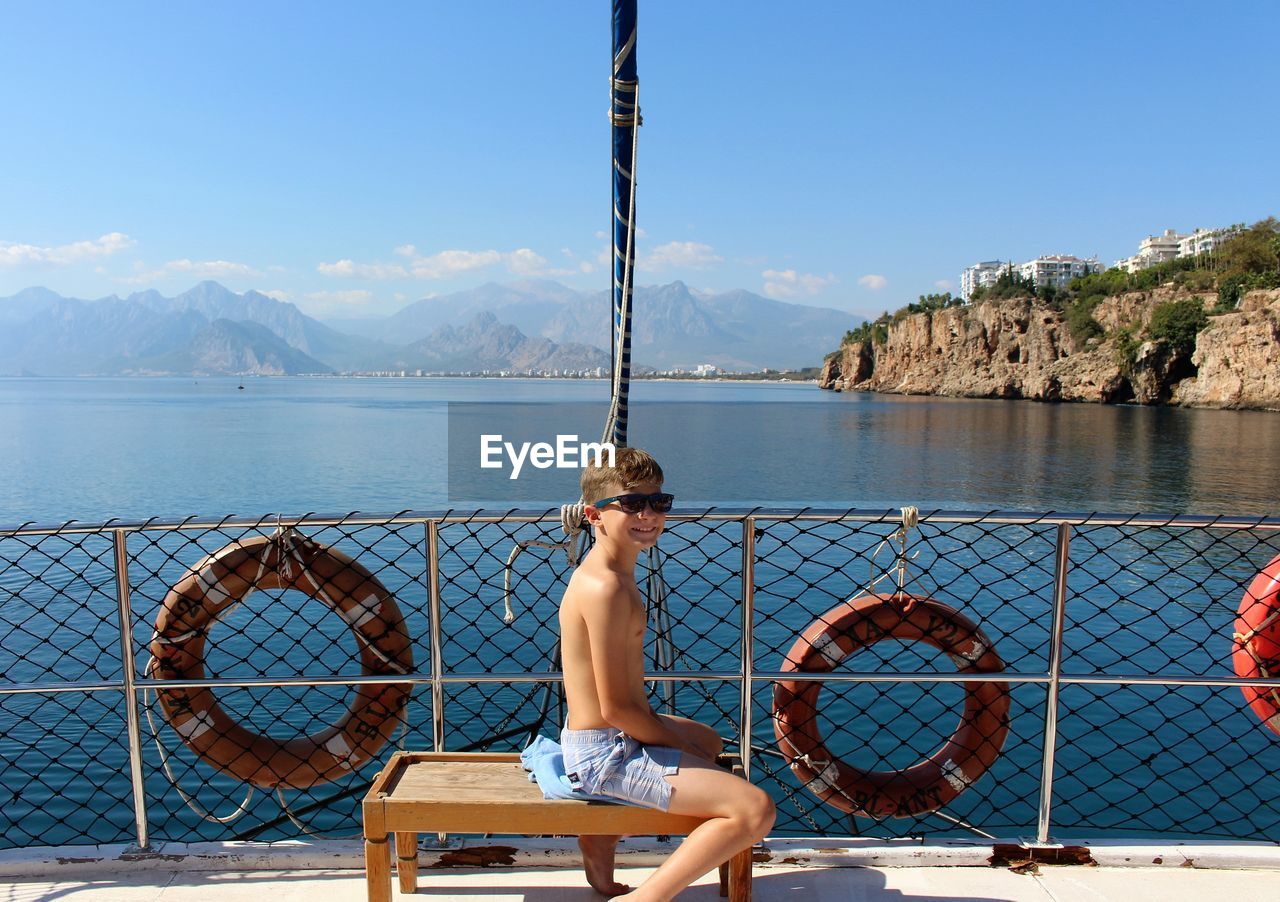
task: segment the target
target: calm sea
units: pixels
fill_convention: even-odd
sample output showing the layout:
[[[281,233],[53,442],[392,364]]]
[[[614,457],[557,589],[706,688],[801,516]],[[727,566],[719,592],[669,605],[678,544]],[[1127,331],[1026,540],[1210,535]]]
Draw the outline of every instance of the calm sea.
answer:
[[[629,443],[652,450],[666,464],[668,483],[682,503],[795,503],[882,508],[913,504],[923,508],[1258,514],[1278,513],[1280,416],[1275,413],[1141,408],[829,393],[811,384],[643,382],[633,385]],[[603,422],[608,393],[607,382],[530,379],[354,379],[348,378],[136,379],[0,379],[0,523],[231,514],[380,512],[437,508],[464,499],[449,497],[448,403],[549,406],[598,407],[582,438],[595,440]]]
[[[989,510],[1277,514],[1280,414],[833,394],[805,384],[644,382],[633,385],[630,441],[657,454],[681,503]],[[593,441],[603,422],[609,386],[603,381],[423,379],[265,378],[246,379],[0,379],[0,525],[122,518],[368,512],[464,506],[448,436],[463,404],[471,420],[491,409],[493,431],[572,425]],[[1058,761],[1066,789],[1054,813],[1098,833],[1127,830],[1260,837],[1274,820],[1270,802],[1245,812],[1206,774],[1231,757],[1233,780],[1260,786],[1274,770],[1273,740],[1232,691],[1180,692],[1137,689],[1064,692]],[[1158,671],[1175,666],[1217,674],[1228,659],[1241,537],[1228,537],[1200,555],[1194,541],[1094,531],[1080,540],[1079,554],[1091,562],[1071,575],[1073,623],[1094,626],[1067,630],[1068,665],[1077,672]],[[133,830],[120,702],[115,692],[78,697],[30,693],[0,697],[0,794],[15,800],[0,816],[0,846],[126,840]],[[21,565],[0,569],[0,590],[11,590],[0,612],[0,681],[88,680],[118,671],[107,544],[98,539],[94,559],[56,539],[46,545],[56,562],[16,538],[5,548]],[[954,547],[930,576],[997,634],[1012,669],[1043,672],[1053,536],[1028,529],[997,535],[970,556]],[[958,686],[864,685],[846,689],[824,709],[836,754],[897,756],[905,767],[948,729],[962,698]],[[508,630],[493,611],[506,545],[499,555],[467,554],[484,573],[449,572],[446,601],[473,619],[445,618],[447,669],[498,669],[527,659],[539,668],[554,640],[549,618],[526,617]],[[809,573],[840,569],[849,549],[779,525],[757,570],[757,666],[775,670],[798,629],[837,599],[800,579],[800,555],[812,555]],[[294,617],[309,601],[287,600],[229,616],[210,652],[210,667],[221,676],[256,675],[266,657],[294,673],[312,673],[308,649],[352,640],[338,619]],[[1015,688],[1014,733],[983,793],[964,797],[976,823],[1024,825],[1035,822],[1042,689]],[[677,552],[669,576],[704,607],[677,622],[690,670],[733,668],[737,612],[729,573],[681,571]],[[163,776],[158,741],[144,750],[152,835],[167,839],[226,838],[227,830],[195,819]],[[523,702],[506,689],[481,705],[474,686],[452,698],[450,748],[485,735],[493,724],[465,716],[468,703],[512,717]],[[135,539],[134,596],[152,605],[177,576],[164,551]],[[260,706],[245,689],[228,697],[263,724],[313,716],[287,692],[272,690]],[[249,821],[276,826],[234,835],[273,839],[295,835],[269,793],[257,795]],[[243,789],[197,769],[185,777],[226,810]],[[411,617],[413,632],[422,634],[423,586],[390,568]],[[1118,773],[1142,786],[1183,787],[1154,805],[1145,789],[1117,801]],[[410,711],[411,743],[427,743],[431,722],[419,692]],[[318,813],[317,829],[351,823],[355,812],[338,805]],[[764,706],[756,713],[755,744],[766,752],[774,743]],[[108,587],[85,601],[80,568]],[[806,829],[802,814],[787,797],[787,830]],[[103,789],[79,777],[91,760],[101,765]],[[145,644],[152,614],[144,604],[134,638]],[[385,561],[398,561],[404,537],[388,535]],[[682,713],[708,716],[685,686]],[[548,504],[577,500],[571,477]],[[1213,575],[1214,557],[1226,554],[1231,574]],[[691,527],[683,541],[722,542]],[[1245,552],[1263,562],[1274,551],[1248,545]],[[1112,572],[1129,558],[1141,562],[1130,574]],[[913,830],[895,821],[876,831]]]

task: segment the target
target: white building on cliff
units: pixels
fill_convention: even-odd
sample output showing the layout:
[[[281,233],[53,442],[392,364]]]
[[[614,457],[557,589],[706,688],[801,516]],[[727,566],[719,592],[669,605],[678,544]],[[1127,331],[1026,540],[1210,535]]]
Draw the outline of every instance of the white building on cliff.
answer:
[[[1198,228],[1188,235],[1178,234],[1175,230],[1167,229],[1159,236],[1149,235],[1140,242],[1138,253],[1131,257],[1116,261],[1115,267],[1133,273],[1172,259],[1197,256],[1212,251],[1223,242],[1243,229],[1239,224],[1224,228],[1208,230]]]
[[[1049,284],[1058,289],[1064,289],[1072,279],[1094,272],[1101,272],[1105,267],[1094,257],[1086,259],[1068,255],[1045,255],[1023,263],[1016,264],[1011,261],[988,261],[978,263],[964,269],[961,278],[961,297],[968,302],[976,289],[993,285],[1002,273],[1012,270],[1022,277],[1033,281],[1037,290]]]
[[[961,298],[968,301],[973,293],[977,288],[990,286],[996,281],[1000,274],[1013,265],[1011,261],[1003,261],[996,260],[980,262],[964,269],[960,282],[961,287],[960,294]]]
[[[1018,265],[1019,274],[1025,279],[1032,279],[1037,290],[1049,286],[1060,290],[1065,289],[1071,280],[1091,273],[1103,271],[1104,267],[1096,257],[1085,259],[1069,255],[1046,255]]]

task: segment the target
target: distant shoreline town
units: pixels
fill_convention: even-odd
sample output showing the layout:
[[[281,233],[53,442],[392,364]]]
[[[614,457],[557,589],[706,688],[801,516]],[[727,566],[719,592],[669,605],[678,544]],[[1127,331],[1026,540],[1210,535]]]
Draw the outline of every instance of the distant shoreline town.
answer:
[[[0,376],[382,374],[545,375],[573,378],[601,378],[610,371],[608,294],[573,290],[551,281],[526,280],[502,285],[491,283],[449,295],[417,301],[386,317],[323,322],[306,315],[294,305],[252,290],[240,294],[208,281],[172,298],[152,291],[89,300],[63,297],[48,289],[34,287],[0,300]],[[706,378],[725,373],[759,373],[761,378],[804,367],[847,328],[851,315],[845,311],[777,301],[742,290],[708,294],[678,282],[635,288],[635,306],[645,312],[633,334],[633,374],[638,377]]]
[[[782,369],[766,368],[756,371],[729,371],[710,364],[702,364],[692,369],[644,370],[632,370],[632,381],[644,380],[659,381],[760,381],[783,382],[817,382],[821,368],[816,366],[799,369]],[[340,378],[502,378],[580,380],[604,380],[611,377],[605,368],[598,367],[588,370],[484,370],[455,372],[415,370],[296,374]]]

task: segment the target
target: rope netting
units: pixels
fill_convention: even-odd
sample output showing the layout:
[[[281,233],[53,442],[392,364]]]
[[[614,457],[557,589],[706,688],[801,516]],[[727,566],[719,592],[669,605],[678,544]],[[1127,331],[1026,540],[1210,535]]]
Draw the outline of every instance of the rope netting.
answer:
[[[1271,839],[1280,825],[1280,739],[1248,705],[1233,670],[1237,610],[1252,579],[1280,550],[1276,521],[1135,520],[1097,516],[1071,519],[1067,565],[1062,566],[1058,516],[925,514],[907,528],[896,512],[714,510],[671,516],[659,550],[643,560],[639,579],[650,598],[648,662],[653,707],[708,723],[739,748],[747,715],[750,777],[778,802],[777,834],[816,836],[1024,836],[1036,833],[1047,738],[1053,754],[1051,828],[1055,838],[1111,835]],[[558,512],[505,515],[481,512],[21,528],[0,535],[0,847],[137,841],[130,746],[140,763],[145,819],[151,841],[351,836],[359,831],[359,798],[396,748],[519,751],[536,732],[555,736],[563,717],[555,611],[572,568]],[[939,755],[960,726],[969,692],[997,686],[1008,707],[974,734],[993,751],[977,769],[953,760],[939,762],[941,781],[960,788],[886,814],[877,790]],[[822,681],[810,717],[778,718],[779,686],[799,667],[797,636],[809,636]],[[962,616],[985,647],[915,640],[907,627],[922,615],[907,598],[930,598]],[[1051,689],[1057,575],[1066,577],[1059,690]],[[128,686],[139,708],[137,737],[129,736]],[[128,603],[127,643],[121,643],[121,595]],[[826,753],[792,766],[800,747]],[[1047,729],[1047,706],[1056,700],[1056,731]],[[753,675],[743,699],[744,649]],[[928,621],[936,636],[957,628]]]

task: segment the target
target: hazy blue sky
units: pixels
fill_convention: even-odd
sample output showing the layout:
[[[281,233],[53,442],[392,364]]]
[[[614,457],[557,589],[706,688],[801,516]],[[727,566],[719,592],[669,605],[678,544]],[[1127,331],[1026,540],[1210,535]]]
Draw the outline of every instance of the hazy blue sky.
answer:
[[[237,290],[258,288],[324,317],[388,312],[411,301],[491,281],[539,275],[579,288],[608,288],[603,257],[610,218],[609,2],[330,3],[7,2],[0,11],[0,297],[35,284],[85,298],[152,288],[173,295],[208,277]],[[957,283],[962,267],[978,260],[1066,252],[1114,262],[1152,231],[1211,227],[1280,213],[1278,2],[900,3],[640,0],[639,68],[644,116],[638,159],[640,285],[682,279],[703,290],[742,289],[871,315]]]

